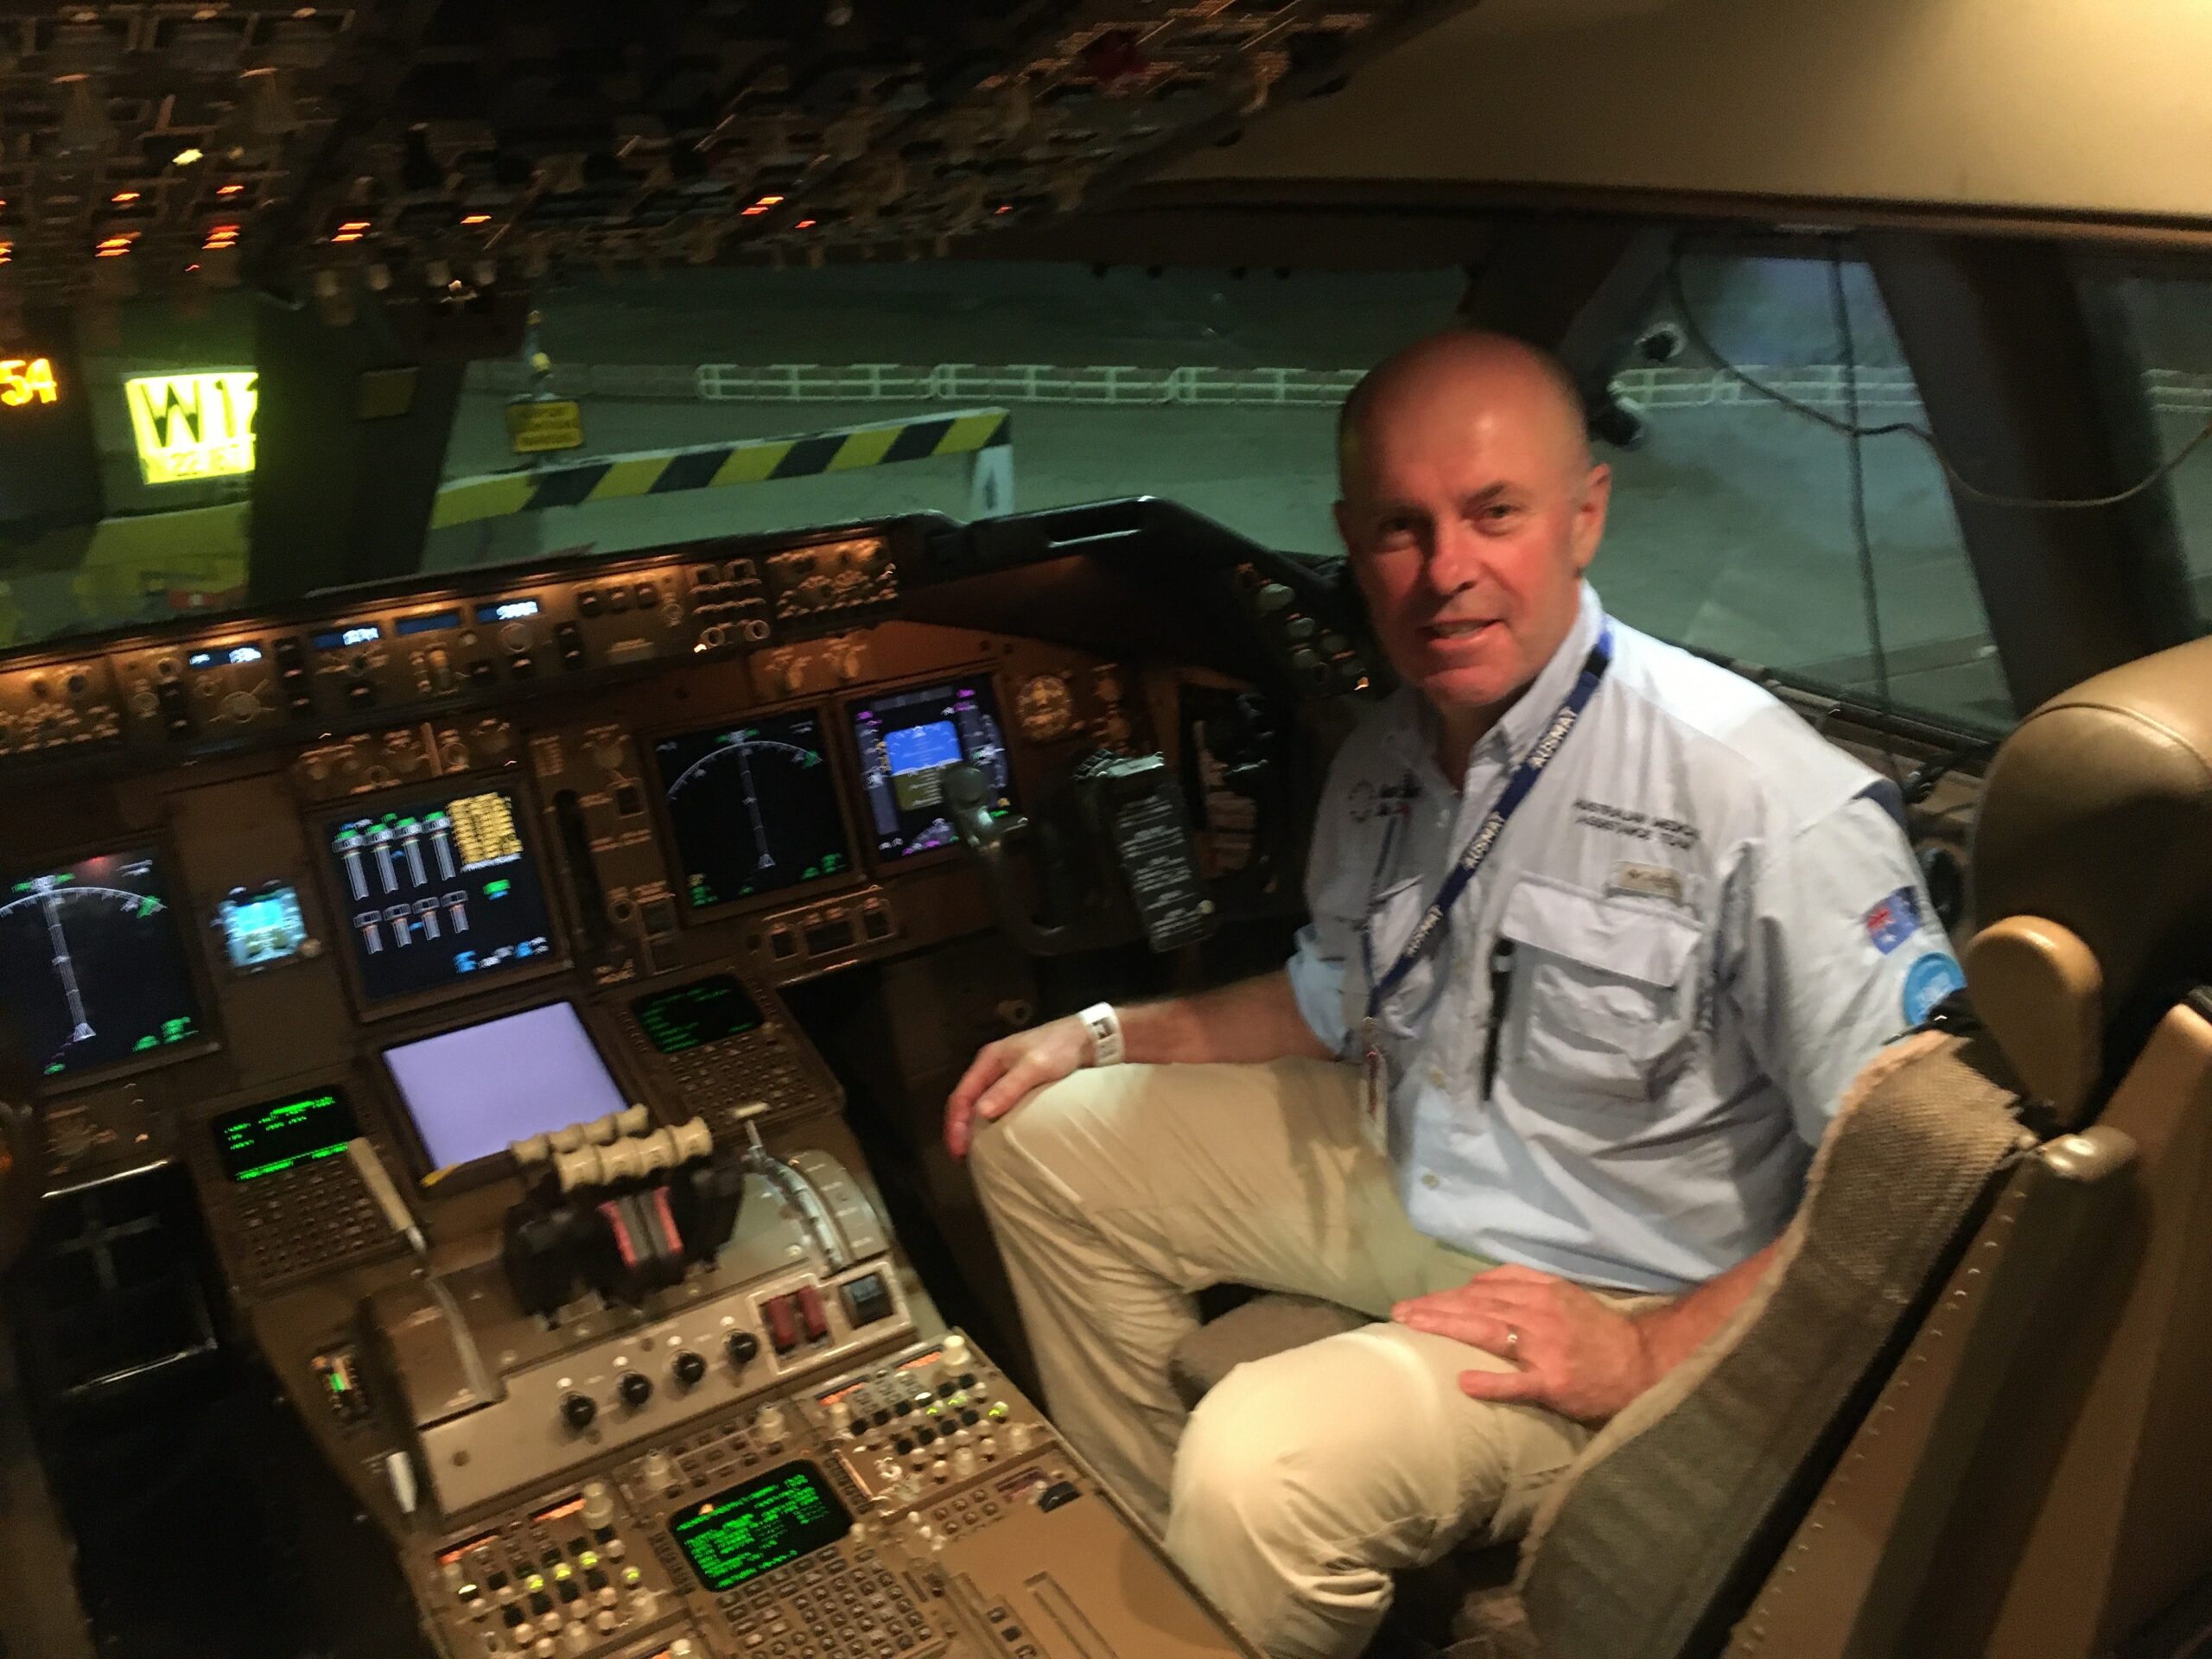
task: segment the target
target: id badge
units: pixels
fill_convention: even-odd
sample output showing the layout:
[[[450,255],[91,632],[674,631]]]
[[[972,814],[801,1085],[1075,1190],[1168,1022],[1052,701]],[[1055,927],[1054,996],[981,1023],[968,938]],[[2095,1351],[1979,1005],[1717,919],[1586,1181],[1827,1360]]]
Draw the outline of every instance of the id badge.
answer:
[[[1390,1089],[1389,1061],[1382,1049],[1378,1023],[1371,1018],[1363,1021],[1361,1031],[1362,1066],[1361,1126],[1367,1141],[1379,1154],[1389,1156]]]

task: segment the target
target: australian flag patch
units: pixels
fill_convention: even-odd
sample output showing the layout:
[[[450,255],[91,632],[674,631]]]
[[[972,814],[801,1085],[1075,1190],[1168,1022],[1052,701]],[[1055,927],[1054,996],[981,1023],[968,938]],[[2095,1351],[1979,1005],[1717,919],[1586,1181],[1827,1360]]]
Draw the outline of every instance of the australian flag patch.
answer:
[[[1919,931],[1922,921],[1916,894],[1910,887],[1900,887],[1877,904],[1863,918],[1868,938],[1880,954],[1888,955]]]

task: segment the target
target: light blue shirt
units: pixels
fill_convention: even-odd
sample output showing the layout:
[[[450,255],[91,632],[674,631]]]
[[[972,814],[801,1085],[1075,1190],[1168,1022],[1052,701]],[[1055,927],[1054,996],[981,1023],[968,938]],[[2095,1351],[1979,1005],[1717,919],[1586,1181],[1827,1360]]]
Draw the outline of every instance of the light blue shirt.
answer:
[[[1615,622],[1613,664],[1587,710],[1453,908],[1440,942],[1383,1008],[1384,1046],[1391,1060],[1390,1144],[1402,1201],[1416,1228],[1459,1249],[1603,1286],[1675,1293],[1713,1277],[1773,1240],[1794,1211],[1812,1150],[1864,1062],[1963,981],[1923,886],[1893,785],[1824,741],[1779,701],[1742,677]],[[1324,1044],[1352,1058],[1369,991],[1360,933],[1370,926],[1375,972],[1386,971],[1466,841],[1567,695],[1605,620],[1595,594],[1585,585],[1577,623],[1528,691],[1474,749],[1461,791],[1450,787],[1434,759],[1433,714],[1406,688],[1368,711],[1335,757],[1319,810],[1306,879],[1311,916],[1288,969],[1301,1013]],[[1483,1092],[1495,980],[1499,988],[1495,1082]],[[1510,968],[1494,972],[1492,943],[1510,940]]]

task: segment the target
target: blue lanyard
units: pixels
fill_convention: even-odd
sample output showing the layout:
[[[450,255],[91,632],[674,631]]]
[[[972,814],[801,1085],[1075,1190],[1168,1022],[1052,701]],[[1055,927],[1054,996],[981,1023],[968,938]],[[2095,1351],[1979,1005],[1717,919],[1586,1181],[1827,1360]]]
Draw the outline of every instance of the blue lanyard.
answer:
[[[1506,824],[1560,751],[1610,668],[1612,653],[1612,630],[1609,620],[1584,664],[1575,684],[1540,739],[1519,764],[1497,800],[1474,832],[1444,881],[1434,900],[1419,920],[1395,962],[1378,981],[1375,974],[1369,927],[1362,927],[1362,944],[1370,988],[1367,1004],[1367,1020],[1373,1022],[1384,1000],[1395,991],[1428,950],[1444,919],[1495,848]],[[1389,849],[1389,832],[1386,831],[1385,855]]]

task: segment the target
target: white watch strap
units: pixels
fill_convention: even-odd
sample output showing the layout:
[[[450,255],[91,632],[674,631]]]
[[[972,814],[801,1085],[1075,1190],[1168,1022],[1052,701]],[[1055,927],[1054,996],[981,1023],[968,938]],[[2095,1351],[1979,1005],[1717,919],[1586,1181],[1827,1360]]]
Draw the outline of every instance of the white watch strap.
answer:
[[[1101,1002],[1083,1009],[1077,1017],[1083,1020],[1091,1038],[1094,1053],[1093,1065],[1119,1065],[1124,1058],[1125,1048],[1122,1030],[1117,1013],[1109,1003]]]

